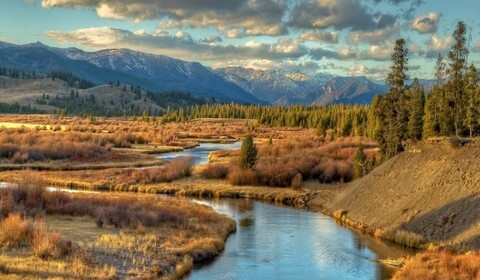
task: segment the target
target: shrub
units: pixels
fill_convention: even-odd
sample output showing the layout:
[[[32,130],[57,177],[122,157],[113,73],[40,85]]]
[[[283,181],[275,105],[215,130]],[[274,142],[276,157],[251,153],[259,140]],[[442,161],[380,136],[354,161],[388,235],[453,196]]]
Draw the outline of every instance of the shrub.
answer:
[[[209,164],[201,171],[200,175],[205,178],[208,179],[223,179],[227,178],[229,169],[228,165],[222,164]]]
[[[58,258],[62,257],[71,253],[72,249],[72,243],[69,241],[63,240],[59,234],[46,232],[44,222],[35,222],[34,228],[30,243],[35,256],[43,259],[54,258]]]
[[[130,174],[130,178],[125,178],[124,182],[131,183],[144,183],[142,184],[155,183],[170,182],[177,179],[190,176],[192,171],[193,165],[193,159],[190,157],[183,157],[174,159],[170,162],[161,167],[140,169],[133,169],[129,170],[126,174]]]
[[[228,180],[230,184],[235,185],[240,185],[238,186],[245,185],[255,185],[256,183],[256,175],[254,171],[249,169],[233,168],[229,171],[228,178]]]
[[[397,280],[412,280],[420,279],[424,280],[445,279],[480,279],[480,254],[477,252],[468,252],[464,254],[457,255],[447,251],[427,251],[418,254],[408,260],[403,268],[397,271],[392,279]]]
[[[1,222],[0,227],[0,246],[11,247],[17,247],[22,245],[27,241],[29,236],[31,232],[31,226],[28,221],[22,219],[20,214],[10,214],[6,219]]]
[[[292,188],[298,190],[296,189],[301,189],[303,185],[303,179],[301,174],[299,173],[298,172],[292,180],[291,185]]]

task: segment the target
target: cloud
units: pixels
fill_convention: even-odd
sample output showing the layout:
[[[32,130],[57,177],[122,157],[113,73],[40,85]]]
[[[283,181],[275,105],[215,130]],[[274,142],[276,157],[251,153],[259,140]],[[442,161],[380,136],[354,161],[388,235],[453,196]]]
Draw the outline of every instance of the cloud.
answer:
[[[213,44],[205,42],[193,40],[191,36],[183,31],[179,31],[174,35],[163,32],[156,33],[136,32],[108,27],[95,27],[65,32],[51,31],[44,33],[49,37],[59,42],[76,44],[95,49],[116,48],[127,48],[139,51],[172,56],[182,59],[189,60],[214,60],[248,58],[277,60],[280,59],[296,59],[309,54],[309,50],[297,40],[293,39],[283,38],[278,39],[276,43],[263,43],[255,41],[250,41],[244,44],[239,45],[227,44]]]
[[[295,28],[302,29],[334,28],[338,30],[349,28],[355,31],[360,30],[373,30],[377,28],[384,28],[393,25],[396,20],[394,16],[380,13],[371,13],[358,0],[317,0],[315,1],[302,1],[296,4],[292,11],[289,25]]]
[[[346,71],[350,76],[365,76],[374,79],[382,79],[386,77],[386,72],[387,74],[389,70],[388,67],[366,67],[368,66],[361,64],[363,65],[354,65],[349,67]]]
[[[94,9],[99,17],[120,20],[132,20],[136,22],[147,20],[161,20],[160,26],[176,26],[187,25],[195,28],[213,26],[221,30],[240,28],[249,36],[266,35],[280,35],[288,32],[282,19],[287,9],[286,0],[180,0],[75,0],[41,0],[42,7],[47,8],[61,7],[68,8],[85,8]]]
[[[223,41],[221,37],[217,36],[207,36],[205,39],[201,40],[202,43],[213,44],[218,42],[222,42]]]
[[[473,47],[472,50],[472,52],[476,53],[480,52],[480,41],[478,42],[476,42]]]
[[[437,31],[440,18],[439,14],[435,12],[430,12],[430,13],[426,15],[422,15],[413,20],[411,24],[411,28],[419,33],[423,34],[428,33],[432,33]]]
[[[329,43],[338,43],[339,38],[339,34],[336,32],[332,32],[317,31],[313,32],[305,32],[301,34],[300,33],[299,40],[304,41],[311,41]]]
[[[320,69],[320,65],[316,62],[312,61],[303,61],[289,60],[277,61],[265,59],[256,59],[244,60],[240,59],[238,60],[218,61],[211,66],[214,68],[239,67],[256,69],[257,70],[280,70],[288,72],[316,73]]]
[[[437,35],[436,34],[432,34],[431,38],[428,45],[432,48],[437,51],[443,51],[448,49],[453,41],[453,37],[452,36],[448,36],[443,39]]]
[[[387,61],[391,60],[391,55],[393,51],[394,47],[394,43],[392,41],[388,41],[378,44],[373,44],[369,46],[366,50],[363,50],[358,53],[357,59],[361,61],[364,60],[383,61]]]
[[[369,31],[359,31],[350,33],[348,37],[348,41],[352,43],[357,43],[366,42],[371,43],[378,44],[385,41],[390,39],[395,36],[399,36],[400,30],[400,24],[397,23],[391,26],[381,29],[377,29]]]

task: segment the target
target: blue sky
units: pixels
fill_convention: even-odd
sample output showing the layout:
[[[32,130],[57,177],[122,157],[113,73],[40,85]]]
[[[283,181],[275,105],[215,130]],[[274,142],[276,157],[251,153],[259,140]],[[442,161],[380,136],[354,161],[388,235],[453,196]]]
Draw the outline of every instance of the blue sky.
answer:
[[[240,66],[261,69],[277,69],[309,73],[324,72],[339,75],[363,75],[376,79],[383,79],[390,64],[390,55],[395,39],[401,37],[407,40],[410,53],[411,76],[422,78],[431,78],[437,53],[447,54],[451,42],[451,35],[458,20],[462,20],[472,28],[471,63],[480,64],[480,21],[476,18],[480,9],[480,1],[476,0],[246,0],[37,0],[1,0],[0,5],[0,40],[14,43],[23,44],[39,41],[52,46],[67,47],[73,46],[92,51],[109,48],[127,48],[150,53],[166,55],[189,61],[197,61],[212,67]]]

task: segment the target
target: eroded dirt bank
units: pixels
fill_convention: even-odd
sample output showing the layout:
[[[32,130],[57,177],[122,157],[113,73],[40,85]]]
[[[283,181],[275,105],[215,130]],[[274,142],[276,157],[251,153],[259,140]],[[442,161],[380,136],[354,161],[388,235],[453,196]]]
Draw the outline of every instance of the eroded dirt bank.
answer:
[[[425,247],[430,243],[460,249],[480,249],[480,142],[468,143],[461,147],[455,147],[447,140],[437,140],[424,142],[388,161],[363,178],[356,181],[339,190],[319,195],[308,203],[310,207],[320,207],[338,219],[377,236],[415,247]]]

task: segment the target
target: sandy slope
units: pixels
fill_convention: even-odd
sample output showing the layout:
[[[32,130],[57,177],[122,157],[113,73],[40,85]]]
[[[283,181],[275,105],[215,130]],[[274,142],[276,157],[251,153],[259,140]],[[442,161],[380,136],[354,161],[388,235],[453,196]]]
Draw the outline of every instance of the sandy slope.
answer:
[[[385,232],[403,230],[421,235],[428,241],[446,245],[465,246],[469,248],[480,248],[480,143],[471,143],[459,148],[454,148],[447,140],[442,141],[423,143],[416,148],[397,156],[376,169],[372,173],[361,179],[356,181],[334,194],[332,198],[327,199],[319,197],[311,201],[311,205],[321,206],[332,213],[337,210],[344,209],[348,218],[367,226],[367,231],[374,233],[377,228]]]

